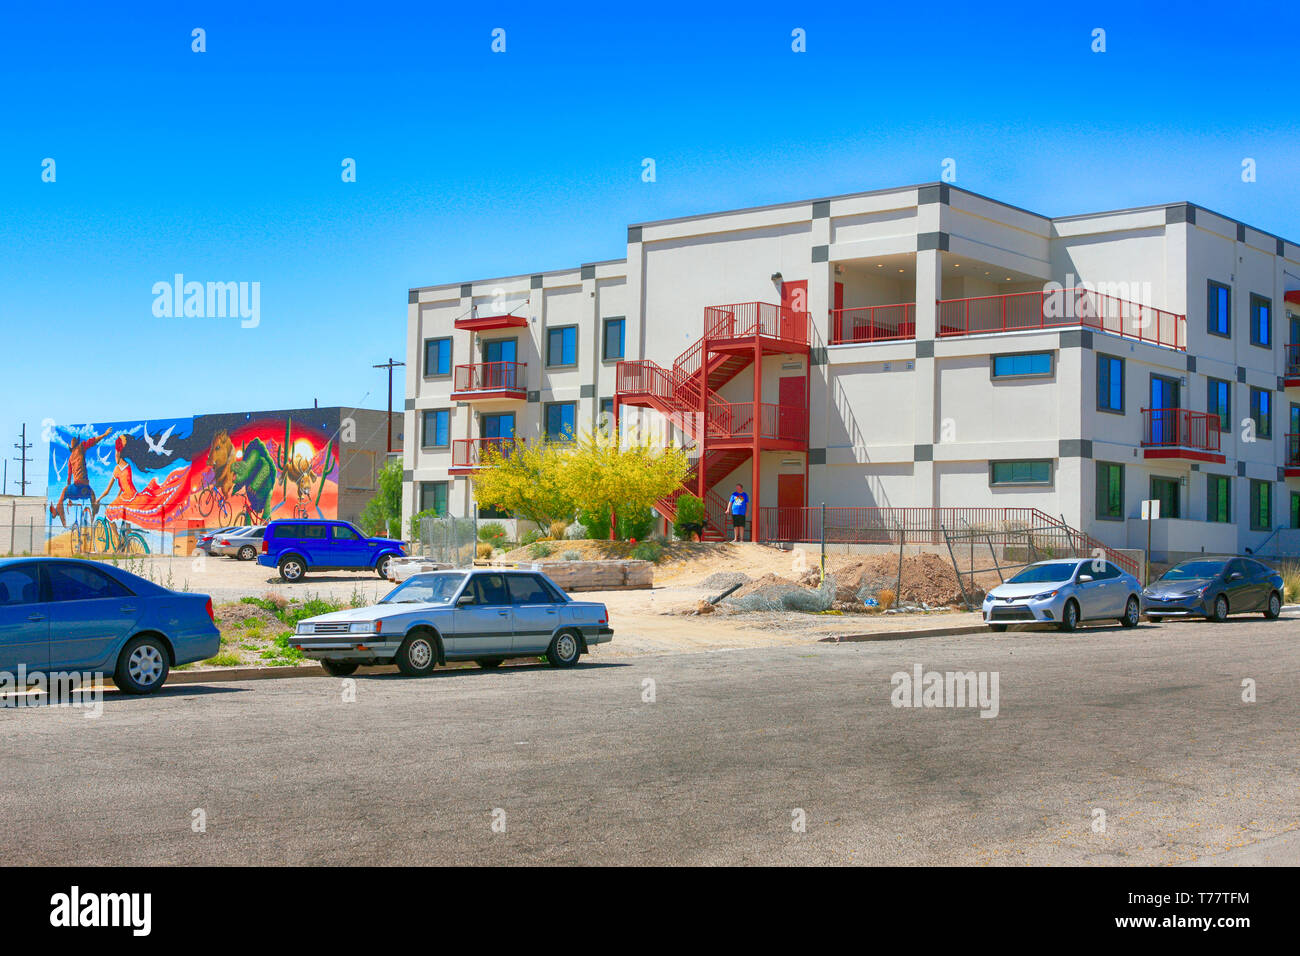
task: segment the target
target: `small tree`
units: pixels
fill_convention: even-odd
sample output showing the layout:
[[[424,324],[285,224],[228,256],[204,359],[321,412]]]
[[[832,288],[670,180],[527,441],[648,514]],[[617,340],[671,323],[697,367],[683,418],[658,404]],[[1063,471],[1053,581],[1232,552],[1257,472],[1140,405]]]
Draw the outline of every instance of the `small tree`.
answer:
[[[562,482],[570,499],[577,504],[583,515],[582,522],[595,538],[602,523],[598,517],[617,513],[620,517],[618,531],[627,537],[638,531],[643,535],[653,527],[653,516],[648,513],[656,502],[680,486],[686,477],[689,466],[685,453],[679,448],[655,446],[648,441],[623,444],[614,436],[597,431],[586,433],[570,446],[562,461]],[[608,531],[609,518],[605,516],[602,530]],[[625,512],[630,520],[625,523],[622,517]]]
[[[477,470],[472,479],[475,497],[480,504],[513,514],[535,523],[542,528],[548,528],[553,522],[562,521],[567,525],[573,518],[575,506],[566,482],[562,478],[564,457],[571,446],[567,443],[550,442],[543,439],[533,442],[517,442],[503,450],[490,442],[483,449],[481,462],[484,467]]]
[[[378,491],[362,509],[359,520],[362,530],[369,535],[385,535],[400,536],[401,499],[402,491],[402,464],[399,458],[390,458],[382,467],[378,476]]]
[[[702,499],[692,493],[684,493],[676,499],[676,517],[674,521],[674,529],[678,537],[688,541],[693,534],[702,534],[705,523],[705,507]]]

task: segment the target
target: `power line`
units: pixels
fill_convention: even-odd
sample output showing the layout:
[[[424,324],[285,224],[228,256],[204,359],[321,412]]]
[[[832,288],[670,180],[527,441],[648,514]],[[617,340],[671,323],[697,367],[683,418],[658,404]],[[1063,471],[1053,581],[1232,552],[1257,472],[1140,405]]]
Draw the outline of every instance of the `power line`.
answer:
[[[26,427],[24,422],[21,432],[20,443],[15,443],[14,447],[20,451],[20,456],[14,456],[14,460],[21,462],[21,476],[18,482],[20,496],[26,496],[26,486],[30,483],[26,478],[26,463],[34,461],[25,454],[34,446],[26,441]],[[7,469],[6,471],[6,486],[7,484]]]

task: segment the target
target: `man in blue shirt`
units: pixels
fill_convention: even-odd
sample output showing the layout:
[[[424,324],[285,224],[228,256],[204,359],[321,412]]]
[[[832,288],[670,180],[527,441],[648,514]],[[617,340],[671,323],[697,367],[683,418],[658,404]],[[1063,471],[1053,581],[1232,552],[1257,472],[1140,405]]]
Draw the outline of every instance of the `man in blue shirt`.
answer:
[[[730,497],[728,507],[732,517],[733,531],[733,541],[740,541],[744,540],[747,506],[748,508],[748,497],[743,488],[743,484],[737,483],[736,489]]]

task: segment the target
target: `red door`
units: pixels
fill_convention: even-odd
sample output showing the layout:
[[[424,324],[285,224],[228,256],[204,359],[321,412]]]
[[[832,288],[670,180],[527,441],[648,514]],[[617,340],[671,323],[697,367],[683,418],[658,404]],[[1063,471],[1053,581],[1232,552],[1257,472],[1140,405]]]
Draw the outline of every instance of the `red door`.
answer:
[[[807,381],[805,376],[794,377],[779,378],[778,417],[778,439],[800,441],[806,440],[808,415],[806,405]]]
[[[807,292],[807,280],[783,281],[781,290],[782,302],[779,337],[786,340],[803,341],[807,338],[806,326],[808,309]]]
[[[801,474],[777,474],[777,541],[792,541],[805,540],[808,536],[803,522],[805,499],[805,476]]]

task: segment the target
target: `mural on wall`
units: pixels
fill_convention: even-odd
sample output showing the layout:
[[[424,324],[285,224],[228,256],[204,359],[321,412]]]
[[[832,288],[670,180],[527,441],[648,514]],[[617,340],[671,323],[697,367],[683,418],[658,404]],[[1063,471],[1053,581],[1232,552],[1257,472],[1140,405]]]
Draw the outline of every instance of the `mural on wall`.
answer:
[[[338,437],[318,425],[294,420],[292,415],[259,417],[255,414],[52,427],[50,437],[48,532],[51,553],[89,552],[123,554],[172,553],[176,538],[206,528],[262,524],[278,518],[336,518],[338,501]]]

